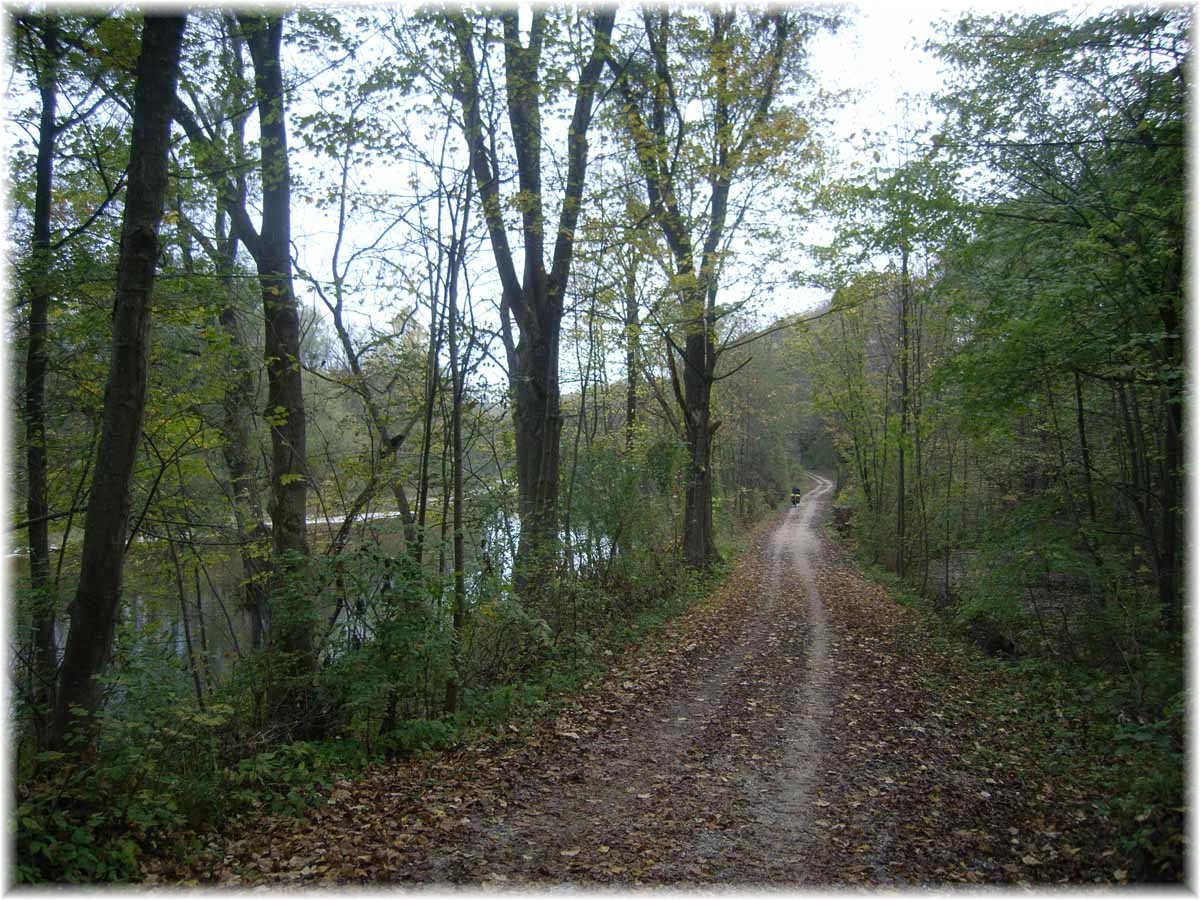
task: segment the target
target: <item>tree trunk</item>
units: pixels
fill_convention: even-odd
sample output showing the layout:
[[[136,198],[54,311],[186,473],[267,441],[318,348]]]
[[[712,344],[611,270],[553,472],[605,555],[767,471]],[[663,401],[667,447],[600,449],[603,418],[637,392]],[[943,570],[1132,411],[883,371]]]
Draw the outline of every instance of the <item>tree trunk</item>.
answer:
[[[910,288],[907,247],[901,249],[899,329],[900,336],[900,415],[898,448],[898,468],[896,510],[896,575],[904,578],[906,565],[906,447],[910,399],[909,368],[910,346],[910,324],[909,320]]]
[[[510,377],[514,399],[513,419],[517,465],[519,512],[521,526],[514,578],[519,593],[526,592],[554,566],[558,553],[558,505],[560,462],[560,439],[562,424],[558,378],[558,335],[556,326],[553,340],[540,341],[533,347],[520,344],[510,360]]]
[[[1163,463],[1164,480],[1161,499],[1161,537],[1158,562],[1156,567],[1159,599],[1165,624],[1171,636],[1182,636],[1184,623],[1181,603],[1180,564],[1182,553],[1181,529],[1182,505],[1181,469],[1183,464],[1183,410],[1181,398],[1176,397],[1167,400],[1166,415],[1165,453]]]
[[[199,153],[195,155],[232,220],[233,232],[254,258],[263,301],[268,399],[264,416],[271,430],[271,466],[268,511],[271,521],[272,566],[266,591],[272,619],[270,643],[293,661],[289,673],[302,682],[317,666],[312,642],[316,624],[310,599],[301,591],[288,590],[299,563],[308,556],[306,528],[307,484],[305,424],[300,352],[300,321],[293,285],[290,251],[290,177],[286,139],[286,119],[281,66],[282,16],[238,15],[237,20],[249,48],[254,70],[255,102],[259,113],[262,226],[256,231],[245,206],[244,195],[228,174],[235,166],[207,136],[194,113],[183,103],[176,104],[175,115]],[[298,704],[287,701],[293,712],[278,710],[279,716],[301,715]]]
[[[1160,306],[1159,317],[1163,329],[1162,354],[1169,380],[1161,393],[1165,421],[1159,518],[1161,535],[1160,550],[1156,567],[1159,599],[1165,625],[1172,636],[1181,636],[1185,627],[1181,594],[1181,564],[1183,552],[1182,519],[1184,493],[1182,472],[1185,461],[1184,430],[1185,339],[1179,310],[1183,307],[1183,261],[1185,257],[1181,242],[1172,268],[1167,301]]]
[[[171,112],[177,82],[185,16],[145,16],[135,89],[130,160],[113,317],[113,348],[103,414],[103,424],[86,519],[79,584],[71,612],[71,623],[63,662],[50,744],[59,749],[66,748],[77,711],[91,717],[101,706],[100,678],[110,658],[121,593],[124,546],[131,504],[131,483],[146,400],[151,298],[159,246],[158,237],[167,185]],[[96,733],[89,722],[79,721],[90,747]]]
[[[419,459],[417,507],[413,556],[419,564],[423,563],[425,540],[425,527],[428,509],[432,448],[432,427],[435,407],[441,380],[441,373],[438,358],[441,347],[443,324],[439,314],[437,296],[430,294],[430,336],[425,375],[426,379],[424,398],[422,443]]]
[[[252,246],[263,300],[268,397],[265,417],[271,429],[271,511],[273,564],[268,591],[271,611],[270,645],[284,655],[283,672],[270,703],[274,720],[293,725],[296,735],[315,736],[319,729],[310,716],[308,678],[317,668],[313,637],[316,624],[310,596],[293,581],[309,551],[306,532],[307,486],[306,435],[300,351],[300,320],[294,291],[290,250],[290,175],[286,137],[285,99],[281,68],[282,16],[239,16],[253,61],[255,93],[259,116],[262,192],[262,225],[256,248]]]
[[[634,444],[637,413],[637,368],[641,326],[636,288],[636,275],[637,271],[636,258],[632,258],[625,272],[624,295],[624,327],[626,379],[625,430],[626,452],[632,451]]]
[[[252,649],[257,652],[263,648],[265,636],[270,533],[265,526],[257,472],[253,461],[252,446],[255,384],[252,360],[241,329],[235,277],[238,240],[235,228],[225,233],[225,210],[220,206],[217,217],[217,246],[214,260],[227,302],[219,315],[219,323],[230,342],[232,375],[223,396],[222,451],[230,476],[230,485],[242,565],[241,604],[250,620]],[[232,98],[236,110],[231,116],[232,128],[229,141],[234,159],[239,166],[245,159],[244,126],[250,110],[240,104],[242,91]],[[227,29],[230,43],[227,60],[237,85],[244,84],[243,39],[231,22]],[[238,174],[234,204],[244,209],[247,193],[245,174]]]
[[[722,560],[715,544],[712,512],[713,482],[711,463],[713,436],[720,424],[711,421],[711,395],[716,351],[707,328],[689,333],[686,343],[682,378],[686,434],[689,456],[689,475],[686,489],[683,546],[685,561],[694,568],[708,568]]]
[[[1076,423],[1080,454],[1080,460],[1085,489],[1089,515],[1089,520],[1094,526],[1097,520],[1097,512],[1092,473],[1092,463],[1086,428],[1082,380],[1078,372],[1073,373],[1076,405]]]
[[[453,600],[452,621],[453,665],[446,692],[446,712],[452,714],[458,710],[460,688],[459,675],[461,664],[461,639],[466,616],[464,521],[463,514],[463,471],[464,467],[462,433],[463,375],[458,356],[456,272],[451,277],[448,300],[448,337],[452,383],[451,434],[451,499],[453,506]]]
[[[495,151],[495,132],[485,130],[472,25],[460,12],[447,19],[459,53],[459,88],[465,137],[502,288],[501,319],[512,393],[521,533],[513,572],[518,593],[541,593],[558,554],[558,490],[561,422],[558,370],[560,328],[588,159],[587,135],[600,74],[606,59],[615,12],[596,10],[592,15],[593,45],[579,78],[567,141],[567,176],[558,227],[546,228],[541,180],[540,60],[545,29],[545,10],[535,8],[527,45],[522,43],[515,9],[502,13],[507,107],[521,200],[523,272],[518,275],[504,220],[500,186],[503,182]],[[544,258],[546,235],[553,235],[554,247],[549,269]],[[516,321],[520,339],[513,341],[512,320]]]
[[[193,642],[182,566],[178,554],[175,537],[167,526],[167,542],[174,571],[179,602],[180,619],[182,626],[189,669],[192,680],[198,708],[203,710],[205,706],[203,686],[200,671],[199,657]]]
[[[256,473],[251,454],[251,415],[254,397],[254,384],[249,355],[241,334],[236,307],[232,301],[219,314],[219,323],[230,340],[232,377],[223,396],[222,453],[230,475],[230,489],[242,564],[242,605],[251,622],[251,645],[254,650],[261,650],[264,639],[267,579],[269,570],[267,548],[270,536],[263,523],[263,513]],[[229,297],[235,289],[231,269],[220,276]]]
[[[29,28],[30,52],[40,63],[39,89],[41,104],[36,166],[36,179],[31,261],[29,277],[29,327],[25,382],[24,418],[26,441],[28,535],[33,637],[32,675],[36,730],[40,741],[45,740],[45,729],[54,700],[57,657],[54,630],[57,603],[50,575],[48,461],[45,415],[45,383],[47,367],[48,318],[52,292],[51,209],[54,152],[57,134],[56,117],[59,54],[57,25],[55,18],[45,17]],[[42,54],[35,43],[40,30]]]
[[[262,189],[262,226],[256,260],[262,293],[265,328],[265,351],[268,386],[267,418],[270,425],[272,452],[272,495],[273,549],[279,559],[290,554],[307,555],[306,524],[307,473],[305,463],[305,413],[301,380],[300,323],[293,285],[290,252],[290,177],[286,140],[284,94],[280,61],[282,18],[242,18],[254,67],[255,92],[259,113]]]

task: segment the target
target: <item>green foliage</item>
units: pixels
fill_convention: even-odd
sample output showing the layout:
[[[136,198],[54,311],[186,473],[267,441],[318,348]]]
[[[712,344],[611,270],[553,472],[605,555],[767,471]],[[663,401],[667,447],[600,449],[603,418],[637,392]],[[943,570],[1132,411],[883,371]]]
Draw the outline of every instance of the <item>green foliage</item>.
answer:
[[[110,786],[96,779],[78,777],[74,769],[58,766],[52,779],[23,784],[14,813],[16,840],[15,880],[18,884],[51,881],[69,883],[127,881],[136,877],[139,839],[144,838],[145,829],[157,822],[171,830],[181,819],[170,804],[150,792],[143,792],[132,799],[101,806],[96,800],[105,796]],[[45,757],[42,762],[53,763],[58,761]]]
[[[16,832],[16,877],[19,882],[84,882],[137,880],[139,859],[147,852],[179,854],[189,853],[195,830],[253,811],[295,814],[318,799],[335,777],[359,771],[367,760],[362,746],[355,742],[295,742],[242,756],[248,747],[233,706],[214,702],[200,710],[188,702],[187,694],[160,686],[178,680],[162,667],[133,665],[109,680],[109,689],[124,699],[102,717],[100,745],[94,761],[85,763],[72,756],[48,752],[24,761],[13,818]]]
[[[545,712],[546,708],[603,670],[607,662],[627,646],[645,644],[670,619],[711,594],[727,572],[727,568],[704,574],[671,562],[672,578],[658,581],[655,593],[636,602],[612,592],[629,589],[628,583],[619,582],[609,587],[605,604],[609,611],[605,627],[596,621],[588,632],[574,632],[569,640],[557,642],[539,665],[508,684],[470,690],[459,723],[470,728],[492,728]],[[622,616],[612,616],[612,609],[622,610]]]
[[[648,477],[660,495],[668,495],[676,485],[678,480],[685,471],[688,459],[686,446],[676,438],[669,436],[661,436],[645,447],[645,461]]]
[[[88,764],[58,753],[43,753],[25,764],[33,774],[19,784],[17,805],[13,813],[16,825],[16,877],[19,882],[48,881],[82,882],[131,880],[137,876],[137,861],[144,849],[172,846],[185,850],[186,838],[179,832],[213,815],[214,792],[223,784],[217,756],[218,736],[230,710],[221,706],[198,712],[176,697],[166,696],[152,710],[143,707],[137,717],[104,716],[103,739],[96,762]]]
[[[431,705],[444,687],[450,664],[450,636],[438,604],[440,585],[423,573],[409,556],[392,558],[376,548],[364,546],[331,562],[325,583],[335,592],[339,618],[324,651],[324,662],[318,681],[321,708],[329,710],[331,731],[354,737],[368,746],[387,723],[389,706],[394,710],[390,724],[394,726],[399,718],[433,715]]]
[[[999,711],[1019,708],[1028,727],[1014,734],[1013,739],[1037,741],[1046,770],[1056,776],[1091,784],[1092,792],[1108,798],[1090,810],[1098,824],[1137,865],[1130,878],[1139,881],[1177,881],[1183,877],[1183,830],[1186,768],[1183,675],[1177,659],[1162,655],[1158,669],[1164,688],[1157,705],[1151,706],[1120,680],[1097,678],[1093,669],[1028,658],[1009,671],[1015,677],[990,680],[996,687],[991,701]],[[984,677],[996,661],[978,660],[975,664]]]
[[[1160,719],[1123,721],[1113,729],[1108,745],[1111,755],[1109,764],[1102,770],[1104,780],[1120,788],[1111,793],[1112,801],[1097,810],[1102,814],[1111,815],[1122,823],[1122,849],[1139,860],[1144,878],[1150,881],[1175,881],[1183,875],[1186,758],[1184,742],[1185,726],[1184,719],[1185,695],[1179,691]]]
[[[382,736],[379,742],[379,749],[387,756],[406,756],[440,750],[450,746],[457,742],[461,736],[459,727],[456,721],[425,719],[414,719],[401,722],[394,729]]]
[[[367,758],[361,745],[351,741],[335,741],[317,742],[295,741],[241,760],[222,771],[221,817],[252,811],[264,811],[274,814],[299,814],[306,807],[318,801],[336,777],[355,773],[365,766]]]
[[[463,637],[464,678],[467,685],[505,684],[520,679],[549,658],[553,648],[553,634],[545,620],[537,617],[515,598],[506,593],[485,601],[474,609]]]

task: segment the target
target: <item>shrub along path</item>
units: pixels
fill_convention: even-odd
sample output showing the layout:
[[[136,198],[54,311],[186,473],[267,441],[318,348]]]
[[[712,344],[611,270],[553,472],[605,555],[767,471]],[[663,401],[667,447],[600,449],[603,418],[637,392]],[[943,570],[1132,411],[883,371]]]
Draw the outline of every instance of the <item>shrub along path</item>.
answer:
[[[186,873],[151,864],[147,879],[283,883],[442,882],[496,884],[851,884],[1122,882],[1128,871],[1085,789],[1043,769],[1040,726],[1024,717],[1012,678],[994,666],[984,678],[978,660],[960,645],[930,637],[929,624],[862,578],[838,544],[820,531],[831,483],[817,478],[815,488],[758,541],[715,597],[680,618],[549,719],[431,760],[374,768],[361,780],[336,784],[327,802],[304,817],[244,820],[209,838],[205,852]]]

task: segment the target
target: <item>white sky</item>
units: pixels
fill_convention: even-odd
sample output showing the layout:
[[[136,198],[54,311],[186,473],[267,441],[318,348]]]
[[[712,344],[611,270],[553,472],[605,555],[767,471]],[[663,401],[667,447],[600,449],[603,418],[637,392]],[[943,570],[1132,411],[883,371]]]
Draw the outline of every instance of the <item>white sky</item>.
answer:
[[[844,106],[832,112],[832,128],[824,137],[845,163],[854,158],[856,144],[861,147],[864,127],[877,136],[901,127],[906,122],[905,97],[913,99],[907,117],[909,125],[919,124],[921,103],[943,87],[941,63],[924,49],[926,42],[940,34],[939,22],[954,22],[965,13],[995,14],[1012,13],[1044,13],[1067,8],[1096,10],[1102,5],[1071,0],[1014,3],[997,0],[971,3],[917,2],[864,0],[844,7],[847,23],[835,33],[821,33],[810,43],[810,69],[821,85],[831,91],[848,91],[852,94]],[[826,292],[814,288],[795,290],[767,305],[764,310],[770,316],[781,316],[813,307],[826,298]],[[821,236],[819,227],[812,232]]]
[[[864,127],[876,133],[885,132],[902,121],[900,106],[903,95],[927,97],[941,86],[936,61],[922,49],[925,43],[934,33],[933,22],[955,16],[954,12],[943,5],[898,2],[884,3],[867,2],[845,7],[846,24],[834,33],[821,33],[810,43],[809,58],[810,70],[822,88],[833,92],[850,91],[845,105],[831,112],[832,129],[823,136],[830,148],[848,163],[854,156],[854,144],[861,141]],[[828,297],[826,291],[815,288],[798,288],[776,296],[762,307],[766,318],[776,318],[815,307]],[[827,239],[827,231],[819,226],[810,231],[811,239]]]

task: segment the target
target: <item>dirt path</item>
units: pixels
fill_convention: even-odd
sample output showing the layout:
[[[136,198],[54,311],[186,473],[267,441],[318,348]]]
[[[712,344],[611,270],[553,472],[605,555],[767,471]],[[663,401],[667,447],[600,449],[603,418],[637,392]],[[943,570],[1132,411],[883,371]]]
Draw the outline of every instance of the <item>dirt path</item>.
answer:
[[[982,720],[970,675],[955,652],[931,645],[919,620],[862,578],[821,528],[832,483],[815,475],[812,489],[762,536],[718,597],[674,623],[653,650],[630,656],[604,683],[591,686],[553,722],[426,763],[375,769],[362,781],[337,785],[329,802],[301,823],[286,819],[247,822],[211,842],[211,856],[198,872],[202,880],[287,882],[622,883],[671,884],[738,883],[812,884],[1078,881],[1104,877],[1104,861],[1089,862],[1083,846],[1089,827],[1085,799],[1039,778],[1034,761],[1020,756],[1020,740],[995,743],[996,729],[1019,731],[1018,719]]]

